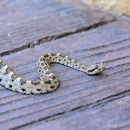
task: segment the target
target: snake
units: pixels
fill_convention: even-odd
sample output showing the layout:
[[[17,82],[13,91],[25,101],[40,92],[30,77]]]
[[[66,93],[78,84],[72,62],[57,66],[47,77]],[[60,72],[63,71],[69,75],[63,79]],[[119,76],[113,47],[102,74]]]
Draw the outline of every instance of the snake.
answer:
[[[6,88],[15,92],[17,92],[23,94],[42,94],[52,92],[58,88],[60,84],[58,77],[55,74],[51,68],[51,63],[59,63],[75,69],[86,73],[90,75],[94,75],[100,73],[105,70],[106,67],[105,66],[103,62],[95,64],[89,65],[80,64],[79,62],[71,58],[66,55],[57,53],[48,53],[43,55],[38,59],[37,63],[37,67],[39,75],[40,80],[35,80],[33,81],[27,80],[24,78],[20,76],[11,68],[7,65],[4,61],[0,60],[0,85],[1,85]]]

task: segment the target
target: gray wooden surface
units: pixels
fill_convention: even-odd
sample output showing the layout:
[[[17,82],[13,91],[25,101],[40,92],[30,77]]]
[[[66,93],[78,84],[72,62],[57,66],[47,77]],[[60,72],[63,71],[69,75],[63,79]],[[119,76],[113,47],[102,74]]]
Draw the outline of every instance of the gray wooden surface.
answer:
[[[129,66],[130,62],[130,23],[127,21],[122,19],[118,19],[114,16],[110,14],[86,7],[85,10],[69,4],[61,4],[54,0],[24,0],[22,1],[5,1],[1,2],[0,17],[1,17],[0,26],[1,26],[0,35],[1,42],[0,47],[0,51],[1,59],[3,60],[19,74],[27,79],[33,80],[34,79],[38,79],[38,74],[36,68],[37,59],[42,55],[49,52],[57,52],[66,54],[84,64],[88,64],[97,63],[103,60],[107,68],[102,74],[95,76],[89,76],[84,73],[80,72],[68,67],[57,64],[52,64],[52,68],[57,75],[61,83],[59,89],[52,93],[40,95],[24,95],[10,91],[1,86],[0,87],[0,130],[13,129],[27,129],[41,130],[45,129],[50,130],[65,130],[69,129],[74,130],[92,130],[97,129],[101,130],[118,129],[130,129],[129,113],[130,89],[129,81],[130,70]]]

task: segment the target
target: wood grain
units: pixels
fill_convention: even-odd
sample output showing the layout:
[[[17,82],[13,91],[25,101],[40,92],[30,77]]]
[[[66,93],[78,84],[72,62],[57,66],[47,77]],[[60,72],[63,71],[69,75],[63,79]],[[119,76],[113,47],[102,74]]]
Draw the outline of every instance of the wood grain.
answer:
[[[52,64],[52,68],[58,77],[61,83],[59,89],[52,93],[40,95],[24,95],[10,91],[1,86],[0,87],[0,130],[29,129],[37,130],[49,129],[47,130],[62,129],[64,130],[69,129],[79,129],[83,130],[87,128],[91,130],[96,129],[102,130],[107,129],[130,129],[129,116],[129,103],[130,87],[129,82],[130,78],[130,23],[122,19],[118,19],[111,14],[87,7],[82,8],[68,3],[64,4],[54,0],[9,0],[2,0],[0,4],[0,38],[1,42],[0,47],[0,57],[21,76],[31,80],[38,79],[38,74],[36,68],[36,63],[39,57],[44,54],[50,52],[56,52],[63,53],[75,59],[84,64],[88,64],[97,63],[103,61],[107,68],[101,75],[89,76],[84,73],[80,72],[68,67],[57,64]]]
[[[79,31],[84,30],[96,25],[114,20],[114,18],[112,15],[96,10],[88,8],[86,8],[86,11],[83,10],[70,5],[64,5],[54,0],[29,0],[15,1],[11,0],[6,6],[6,7],[1,9],[0,12],[0,18],[1,16],[0,25],[1,29],[0,30],[0,38],[1,42],[0,47],[0,56],[1,56],[13,53],[20,50],[39,44],[44,41],[45,42],[56,39],[57,37],[61,37],[65,35],[73,33]]]
[[[64,115],[64,117],[59,118],[52,121],[46,122],[40,122],[31,126],[25,128],[29,130],[40,130],[44,129],[51,130],[69,130],[67,129],[76,130],[86,130],[84,129],[91,130],[95,130],[93,129],[100,130],[129,130],[130,126],[130,112],[129,114],[130,108],[130,96],[128,96],[123,98],[122,98],[104,105],[104,106],[97,107],[93,109],[79,111],[70,115]]]
[[[101,75],[93,76],[89,76],[84,73],[80,72],[64,66],[55,64],[52,66],[55,72],[58,76],[60,80],[61,84],[59,89],[54,92],[49,94],[39,95],[23,95],[7,90],[1,86],[0,91],[1,104],[0,113],[0,128],[3,129],[6,127],[7,129],[22,128],[23,126],[27,126],[31,124],[36,123],[42,120],[47,120],[58,115],[62,116],[63,115],[74,111],[80,109],[96,104],[100,101],[102,101],[101,104],[105,101],[103,100],[112,96],[120,95],[125,92],[130,92],[129,81],[129,72],[130,50],[129,52],[130,32],[129,23],[123,20],[121,21],[117,21],[94,29],[80,33],[74,34],[70,36],[47,43],[42,44],[34,48],[29,48],[11,55],[2,57],[3,60],[17,71],[19,74],[28,79],[37,79],[38,76],[35,64],[39,56],[46,53],[51,52],[57,52],[66,54],[76,59],[82,63],[86,64],[95,63],[102,61],[104,61],[108,69]]]

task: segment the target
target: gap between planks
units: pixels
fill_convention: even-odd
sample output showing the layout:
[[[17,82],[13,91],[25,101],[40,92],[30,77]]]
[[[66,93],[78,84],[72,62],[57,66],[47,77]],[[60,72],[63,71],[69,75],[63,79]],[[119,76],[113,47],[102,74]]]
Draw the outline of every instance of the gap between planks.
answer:
[[[28,44],[18,48],[11,50],[1,53],[0,54],[1,57],[4,56],[12,54],[23,50],[29,48],[35,47],[44,43],[51,42],[51,41],[66,37],[71,35],[83,32],[85,32],[92,29],[97,28],[101,26],[105,25],[109,23],[110,23],[114,22],[118,19],[114,18],[113,19],[106,22],[107,21],[103,22],[97,23],[88,27],[84,27],[76,30],[77,31],[64,33],[63,34],[50,36],[44,37],[33,42],[29,43]]]
[[[77,112],[79,112],[85,110],[91,109],[97,107],[102,106],[110,102],[117,100],[126,96],[130,95],[130,90],[128,91],[126,91],[113,95],[110,96],[101,100],[99,100],[93,103],[87,104],[88,105],[81,107],[83,106],[75,108],[70,111],[66,112],[62,112],[54,115],[52,117],[52,115],[41,119],[36,121],[29,123],[28,123],[24,125],[20,126],[10,129],[11,130],[18,129],[22,129],[20,128],[24,129],[24,127],[27,128],[25,127],[33,124],[31,123],[33,123],[34,126],[37,122],[39,123],[45,121],[43,122],[47,122],[58,119],[65,117],[69,115],[71,115]]]
[[[102,104],[107,103],[111,101],[116,100],[125,96],[129,95],[130,93],[129,89],[128,91],[121,92],[121,93],[110,96],[101,100],[99,100],[93,103],[89,104],[84,107],[81,107],[83,106],[73,109],[72,110],[72,112],[75,112],[80,111],[85,108],[86,109],[88,109],[99,106],[100,105],[104,105]],[[55,118],[57,118],[58,115],[58,119],[60,114],[60,116],[64,115],[62,116],[66,115],[66,111],[65,113],[62,113],[54,115],[53,118],[57,117]],[[53,120],[49,118],[51,117],[47,117],[39,120]],[[70,112],[67,112],[67,114],[71,112],[70,110]]]

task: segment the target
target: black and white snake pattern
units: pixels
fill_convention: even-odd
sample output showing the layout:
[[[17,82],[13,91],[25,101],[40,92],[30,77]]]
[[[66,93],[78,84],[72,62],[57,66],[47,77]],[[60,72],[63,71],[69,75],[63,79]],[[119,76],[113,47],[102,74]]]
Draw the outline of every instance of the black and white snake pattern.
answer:
[[[30,81],[25,79],[21,77],[16,73],[2,61],[0,61],[0,84],[6,88],[13,91],[25,94],[41,94],[51,92],[55,90],[59,87],[59,81],[57,77],[53,72],[50,67],[50,63],[56,62],[73,68],[80,71],[84,72],[90,75],[92,75],[100,73],[104,70],[105,70],[105,67],[103,63],[102,62],[98,64],[88,65],[88,66],[81,64],[75,60],[69,57],[62,54],[54,53],[49,53],[42,56],[38,59],[37,66],[39,74],[39,76],[41,80],[34,81]]]

